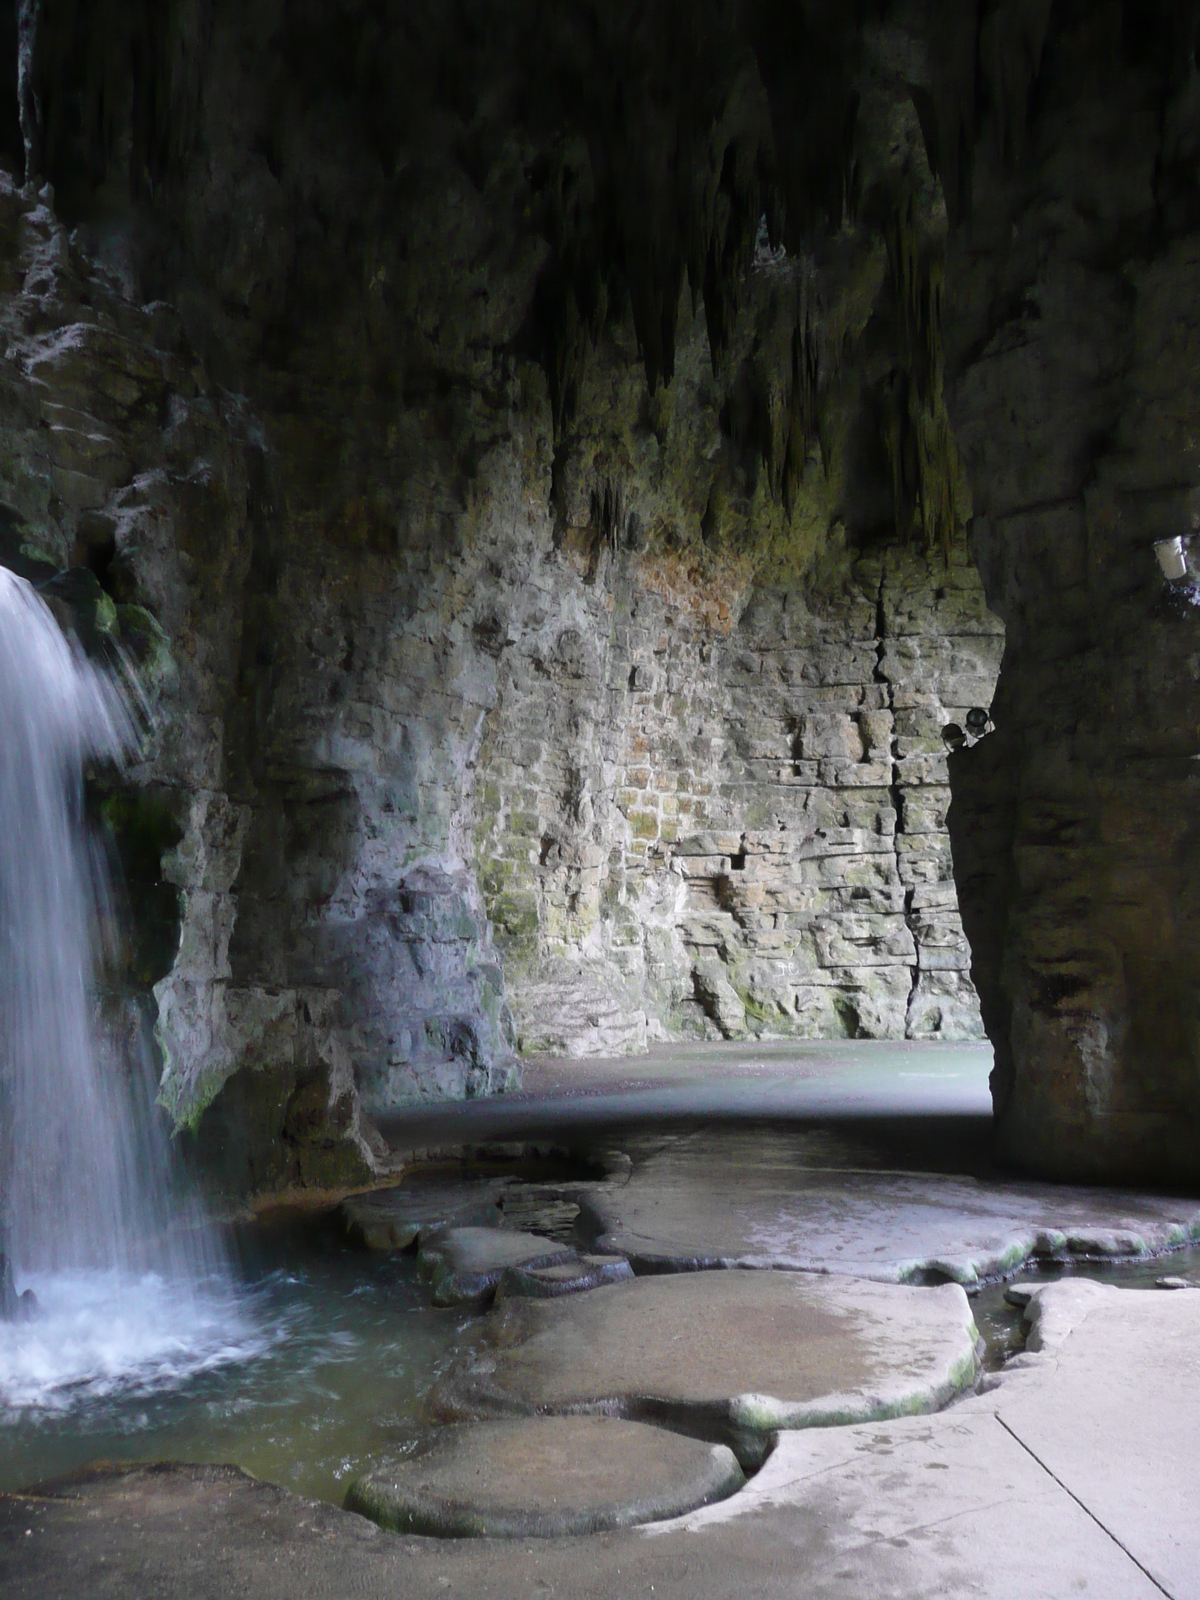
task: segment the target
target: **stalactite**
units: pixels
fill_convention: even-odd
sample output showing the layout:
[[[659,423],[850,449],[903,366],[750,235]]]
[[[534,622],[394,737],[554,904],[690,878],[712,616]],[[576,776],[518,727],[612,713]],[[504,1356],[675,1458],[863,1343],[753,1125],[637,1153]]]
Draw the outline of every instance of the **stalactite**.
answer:
[[[951,542],[966,520],[962,467],[944,402],[942,328],[945,277],[941,243],[922,236],[910,196],[898,207],[887,230],[889,261],[897,318],[900,368],[886,389],[883,407],[883,438],[891,470],[896,528],[900,537],[922,536],[927,546],[948,553]]]
[[[923,126],[931,169],[941,180],[952,225],[960,225],[970,212],[973,168],[978,140],[986,127],[991,127],[1001,161],[1011,167],[1019,164],[1024,152],[1030,108],[1053,15],[1054,0],[960,0],[944,7],[930,41],[933,87],[913,93]],[[1141,8],[1144,0],[1131,0]]]
[[[212,26],[214,0],[29,0],[22,6],[22,107],[30,173],[46,176],[66,191],[105,186],[115,179],[132,194],[153,194],[164,180],[182,178],[197,137],[204,64]]]
[[[781,482],[777,487],[789,516],[795,506],[804,472],[810,443],[817,429],[817,403],[822,374],[821,351],[819,334],[813,323],[812,310],[805,294],[802,318],[798,316],[791,340],[791,378],[786,437],[781,464]]]
[[[1038,77],[1054,0],[1003,0],[988,11],[980,26],[979,49],[980,66],[988,91],[994,137],[1000,159],[1011,168],[1021,163],[1028,129],[1030,99]]]
[[[715,368],[721,364],[739,307],[742,282],[764,212],[777,232],[779,216],[769,109],[753,56],[738,34],[728,7],[717,0],[687,5],[680,0],[658,0],[657,4],[542,8],[537,11],[538,76],[555,85],[553,103],[560,130],[550,151],[530,168],[540,229],[554,252],[542,276],[535,319],[555,405],[555,427],[559,435],[570,420],[583,360],[611,308],[628,305],[651,392],[673,377],[678,303],[686,282],[695,304],[703,303]],[[586,34],[589,49],[581,55],[578,40]]]

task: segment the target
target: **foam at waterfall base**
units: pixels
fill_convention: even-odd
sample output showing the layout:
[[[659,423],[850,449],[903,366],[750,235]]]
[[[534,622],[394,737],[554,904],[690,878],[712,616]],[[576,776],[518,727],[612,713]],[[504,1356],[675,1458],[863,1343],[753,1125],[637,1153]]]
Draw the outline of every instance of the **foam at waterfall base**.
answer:
[[[202,1372],[261,1356],[273,1340],[223,1273],[207,1279],[182,1281],[151,1271],[81,1268],[23,1275],[20,1287],[34,1290],[38,1311],[27,1320],[0,1323],[0,1420],[26,1410],[63,1411],[113,1395],[155,1392],[173,1387]]]

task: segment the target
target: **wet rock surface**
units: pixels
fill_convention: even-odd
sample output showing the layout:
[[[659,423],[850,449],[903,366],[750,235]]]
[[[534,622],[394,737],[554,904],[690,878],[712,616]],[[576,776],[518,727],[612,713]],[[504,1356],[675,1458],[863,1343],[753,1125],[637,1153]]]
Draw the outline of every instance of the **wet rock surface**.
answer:
[[[427,1237],[452,1227],[484,1227],[497,1225],[497,1186],[483,1181],[472,1184],[437,1184],[411,1188],[391,1187],[354,1196],[342,1202],[338,1211],[350,1235],[369,1249],[387,1252],[411,1250]]]
[[[37,1314],[37,1298],[30,1288],[19,1294],[16,1289],[11,1264],[5,1254],[0,1251],[0,1321],[23,1321]]]
[[[745,1479],[730,1450],[640,1424],[591,1416],[533,1418],[442,1430],[427,1448],[394,1468],[382,1470],[352,1484],[345,1505],[393,1531],[442,1537],[548,1538],[595,1533],[673,1517],[727,1497],[741,1487]]]
[[[775,1267],[893,1281],[956,1281],[967,1285],[1015,1271],[1025,1260],[1126,1259],[1162,1253],[1200,1238],[1200,1203],[1180,1198],[1013,1182],[945,1173],[888,1170],[888,1153],[854,1137],[827,1144],[819,1137],[763,1129],[742,1133],[709,1131],[663,1137],[636,1162],[631,1177],[619,1190],[596,1189],[592,1202],[601,1225],[599,1241],[649,1270],[691,1270],[718,1266]]]
[[[542,1236],[494,1227],[457,1227],[439,1231],[422,1242],[419,1254],[420,1267],[431,1280],[434,1303],[445,1306],[476,1303],[492,1296],[506,1269],[517,1267],[530,1268],[562,1266],[575,1260],[574,1252]]]
[[[606,1285],[630,1280],[635,1275],[627,1259],[620,1255],[583,1253],[578,1258],[543,1267],[525,1265],[509,1267],[502,1273],[497,1289],[497,1299],[520,1297],[536,1299],[551,1299],[570,1294],[580,1293]]]
[[[248,1586],[267,1596],[405,1592],[519,1593],[537,1583],[594,1599],[629,1593],[794,1596],[798,1582],[819,1597],[884,1592],[914,1600],[938,1589],[1007,1596],[1015,1585],[1062,1600],[1086,1586],[1101,1594],[1149,1600],[1161,1575],[1168,1593],[1188,1596],[1189,1524],[1177,1501],[1188,1491],[1191,1424],[1185,1382],[1196,1332],[1189,1293],[1126,1292],[1076,1280],[1023,1283],[1008,1292],[1029,1314],[1025,1338],[982,1318],[957,1286],[903,1287],[802,1272],[721,1270],[648,1277],[555,1300],[507,1299],[476,1324],[477,1341],[434,1398],[455,1416],[462,1463],[494,1473],[495,1501],[516,1537],[392,1534],[359,1516],[307,1501],[226,1468],[175,1466],[99,1470],[0,1499],[0,1580],[6,1594],[154,1592],[215,1598]],[[589,1423],[609,1428],[635,1417],[652,1418],[655,1450],[728,1448],[752,1475],[738,1491],[645,1534],[617,1527],[580,1539],[531,1516],[518,1466],[527,1445],[490,1449],[487,1429]],[[563,1179],[588,1213],[599,1195],[618,1200],[655,1161],[680,1146],[702,1156],[712,1188],[735,1206],[737,1174],[760,1215],[773,1184],[777,1208],[793,1204],[796,1170],[896,1178],[895,1139],[930,1166],[961,1173],[963,1150],[959,1124],[945,1119],[919,1142],[914,1124],[752,1131],[764,1152],[775,1152],[755,1178],[745,1131],[712,1129],[700,1150],[668,1129],[622,1138],[633,1159],[618,1163],[605,1143],[610,1179]],[[457,1518],[457,1494],[412,1494],[417,1457],[403,1455],[395,1510]],[[586,1433],[565,1452],[559,1479],[595,1483]],[[544,1205],[558,1192],[543,1166],[538,1183],[516,1180],[522,1156],[514,1146],[503,1195],[526,1188]],[[937,1352],[962,1355],[976,1383],[938,1388]],[[369,1471],[384,1522],[397,1439]],[[499,1151],[475,1154],[486,1195],[498,1181]],[[972,1325],[990,1329],[989,1370],[978,1373]],[[422,1186],[462,1196],[463,1176],[456,1167]],[[1155,1281],[1163,1266],[1121,1267],[1110,1260],[1103,1270]],[[350,1252],[385,1276],[394,1262]],[[646,1503],[643,1477],[620,1504]],[[1192,1254],[1179,1255],[1176,1270],[1196,1276]],[[1165,1321],[1149,1300],[1181,1307]],[[896,1215],[881,1206],[880,1228],[895,1229]],[[626,1294],[634,1315],[610,1315]],[[1102,1464],[1120,1461],[1120,1484]]]
[[[69,1592],[111,1600],[147,1590],[177,1600],[218,1600],[245,1587],[268,1600],[304,1594],[387,1596],[399,1593],[519,1594],[538,1585],[592,1600],[651,1591],[672,1600],[794,1597],[798,1583],[819,1600],[879,1592],[915,1600],[934,1592],[971,1592],[1000,1600],[1017,1590],[1061,1600],[1087,1590],[1124,1600],[1193,1596],[1200,1555],[1190,1504],[1193,1419],[1179,1388],[1200,1334],[1200,1297],[1065,1283],[1040,1289],[1031,1346],[989,1389],[940,1414],[827,1430],[786,1432],[765,1468],[739,1493],[650,1534],[622,1529],[588,1539],[437,1539],[389,1534],[365,1518],[300,1498],[229,1468],[176,1465],[95,1470],[27,1493],[0,1496],[0,1583],[18,1600]]]
[[[579,1244],[580,1197],[587,1194],[611,1167],[627,1173],[629,1158],[620,1152],[600,1151],[594,1156],[578,1154],[551,1144],[526,1139],[513,1141],[475,1141],[456,1147],[407,1151],[407,1169],[397,1181],[352,1195],[341,1202],[337,1214],[351,1237],[368,1248],[386,1252],[415,1250],[438,1234],[454,1228],[504,1228],[509,1233],[533,1233],[572,1249]]]
[[[795,1273],[718,1272],[644,1278],[556,1301],[506,1300],[482,1328],[479,1346],[434,1389],[432,1414],[448,1418],[583,1411],[657,1421],[730,1444],[745,1467],[760,1465],[778,1428],[825,1425],[938,1408],[974,1381],[976,1333],[964,1293],[954,1284],[927,1290],[819,1280]]]

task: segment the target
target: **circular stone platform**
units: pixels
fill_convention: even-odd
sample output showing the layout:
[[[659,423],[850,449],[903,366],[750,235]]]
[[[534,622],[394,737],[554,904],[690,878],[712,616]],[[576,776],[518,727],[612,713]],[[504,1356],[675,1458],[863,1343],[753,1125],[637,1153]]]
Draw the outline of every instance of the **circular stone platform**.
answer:
[[[964,1291],[956,1284],[924,1289],[782,1272],[732,1270],[643,1278],[560,1299],[505,1299],[483,1326],[477,1344],[440,1382],[430,1400],[444,1420],[588,1411],[659,1422],[727,1441],[747,1468],[762,1462],[778,1429],[865,1421],[938,1409],[974,1381],[978,1335]]]
[[[674,1517],[729,1496],[742,1486],[743,1475],[731,1450],[646,1425],[594,1416],[560,1416],[503,1421],[443,1430],[427,1450],[393,1467],[372,1473],[350,1485],[345,1504],[392,1531],[441,1537],[553,1537],[600,1532]]]

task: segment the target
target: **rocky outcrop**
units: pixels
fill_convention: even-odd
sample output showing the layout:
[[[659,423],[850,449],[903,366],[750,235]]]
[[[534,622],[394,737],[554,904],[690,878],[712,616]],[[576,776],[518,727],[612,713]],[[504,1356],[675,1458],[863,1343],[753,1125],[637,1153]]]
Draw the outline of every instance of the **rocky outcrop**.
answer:
[[[96,815],[124,866],[131,916],[118,967],[108,975],[114,1025],[128,1032],[122,1000],[133,993],[155,1030],[163,1061],[160,1099],[177,1124],[196,1128],[232,1078],[239,1080],[200,1138],[233,1188],[334,1184],[377,1172],[387,1157],[360,1104],[424,1088],[457,1095],[495,1090],[514,1070],[503,984],[475,888],[453,854],[444,791],[425,804],[402,754],[411,734],[371,659],[356,676],[358,740],[346,736],[340,689],[327,672],[348,671],[354,645],[341,638],[332,664],[328,609],[308,616],[301,672],[319,665],[305,690],[272,673],[282,605],[271,545],[274,510],[263,443],[238,403],[212,385],[169,306],[131,302],[129,286],[66,236],[47,189],[39,195],[0,181],[6,251],[4,560],[37,583],[88,648],[131,658],[147,698],[142,757],[123,779],[97,774]],[[278,699],[297,693],[306,718],[322,704],[338,726],[270,737],[281,716]]]
[[[489,112],[479,86],[524,69],[525,23],[509,19],[478,58],[433,13],[352,92],[371,55],[365,15],[353,63],[316,16],[289,19],[283,49],[265,10],[179,6],[145,23],[98,2],[26,16],[19,65],[27,160],[59,188],[5,189],[10,458],[2,485],[14,560],[62,593],[63,619],[95,648],[133,651],[152,699],[153,734],[127,783],[98,782],[97,807],[125,866],[134,925],[113,1005],[133,997],[162,1052],[161,1103],[233,1190],[339,1186],[387,1165],[369,1116],[417,1096],[492,1093],[514,1079],[517,1049],[616,1053],[677,1035],[969,1036],[980,1026],[948,869],[941,722],[989,699],[999,646],[953,512],[939,521],[920,472],[889,456],[875,422],[891,366],[911,344],[878,222],[901,192],[917,197],[909,231],[940,227],[937,193],[908,91],[879,77],[860,113],[862,225],[789,254],[774,217],[763,84],[715,10],[679,84],[679,126],[697,115],[691,89],[716,97],[721,148],[694,147],[716,187],[692,235],[647,251],[631,204],[662,151],[648,134],[620,171],[559,140],[582,117],[597,139],[626,137],[588,81],[537,117],[505,87]],[[538,38],[570,86],[579,19],[568,8]],[[386,79],[413,115],[373,124]],[[155,106],[140,100],[142,63],[154,63]],[[641,42],[651,78],[661,41],[653,27]],[[938,420],[928,396],[903,416]]]
[[[972,543],[992,608],[1005,619],[1008,640],[995,703],[996,734],[951,759],[955,867],[985,1020],[996,1049],[995,1094],[1002,1147],[1008,1158],[1058,1174],[1193,1178],[1200,1067],[1196,1041],[1195,843],[1191,812],[1199,714],[1195,588],[1163,581],[1152,543],[1196,528],[1198,401],[1194,304],[1200,261],[1196,177],[1200,116],[1193,34],[1180,7],[1177,35],[1119,8],[1052,8],[1031,105],[1020,107],[1021,160],[986,139],[980,149],[973,210],[949,254],[948,298],[955,346],[950,407],[976,492]]]

